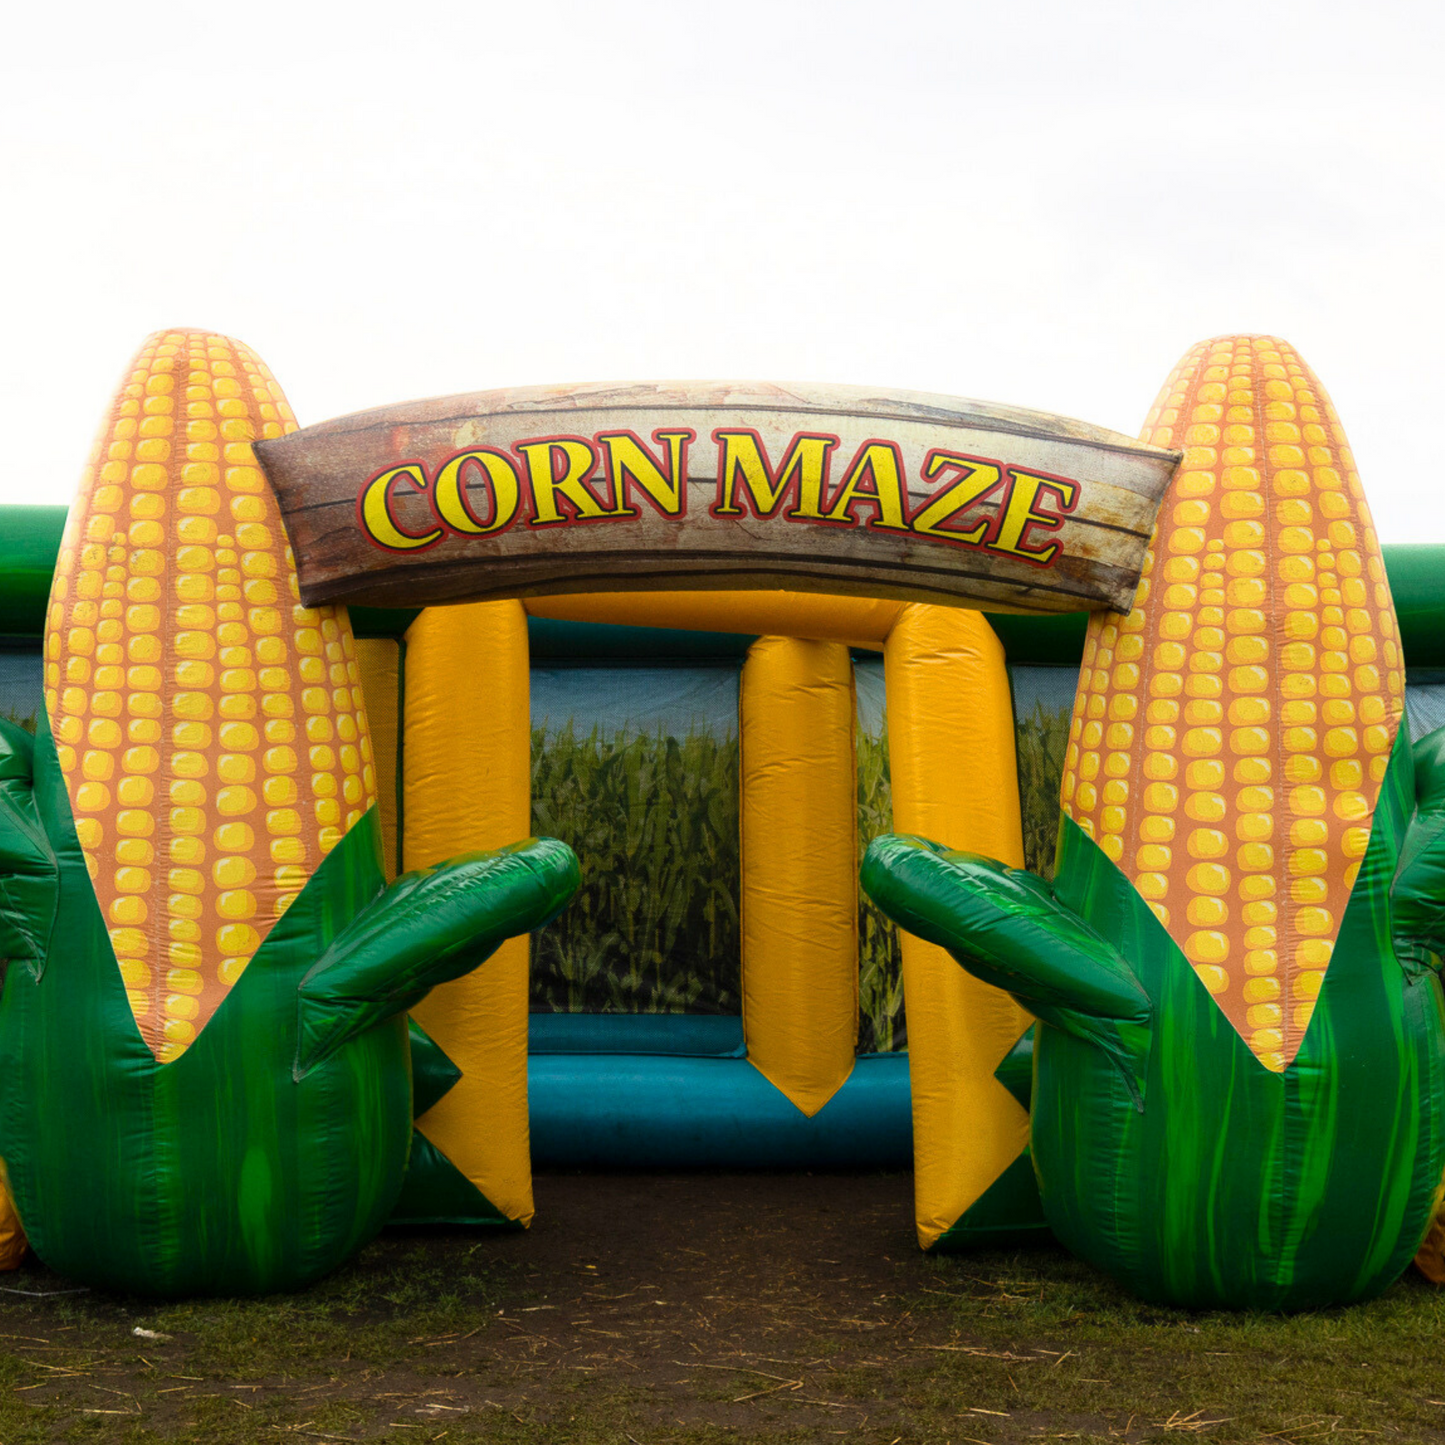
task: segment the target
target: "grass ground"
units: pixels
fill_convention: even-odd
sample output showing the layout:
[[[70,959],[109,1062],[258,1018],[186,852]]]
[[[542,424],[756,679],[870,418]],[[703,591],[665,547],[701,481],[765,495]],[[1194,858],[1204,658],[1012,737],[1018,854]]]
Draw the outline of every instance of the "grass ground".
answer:
[[[300,1295],[263,1300],[162,1303],[83,1292],[34,1263],[0,1284],[0,1442],[354,1440],[662,1445],[845,1440],[870,1445],[957,1442],[1208,1440],[1282,1445],[1327,1440],[1445,1441],[1445,1296],[1412,1274],[1374,1304],[1289,1318],[1190,1314],[1141,1305],[1056,1248],[929,1259],[912,1242],[907,1175],[554,1176],[537,1180],[539,1218],[528,1235],[387,1234],[339,1273]]]

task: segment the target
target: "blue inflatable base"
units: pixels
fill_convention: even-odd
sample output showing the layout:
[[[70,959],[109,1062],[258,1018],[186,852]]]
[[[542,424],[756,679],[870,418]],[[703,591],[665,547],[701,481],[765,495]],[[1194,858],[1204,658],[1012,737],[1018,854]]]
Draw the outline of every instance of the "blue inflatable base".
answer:
[[[906,1053],[861,1055],[848,1081],[810,1120],[744,1058],[667,1056],[632,1054],[534,1054],[529,1061],[531,1155],[537,1168],[751,1169],[756,1168],[908,1168],[912,1161],[911,1104]]]

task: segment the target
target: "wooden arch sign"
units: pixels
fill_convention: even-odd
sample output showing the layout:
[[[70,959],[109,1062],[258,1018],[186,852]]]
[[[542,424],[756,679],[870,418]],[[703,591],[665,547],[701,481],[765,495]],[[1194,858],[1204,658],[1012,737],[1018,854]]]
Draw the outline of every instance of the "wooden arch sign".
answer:
[[[291,533],[303,602],[414,605],[580,591],[773,588],[1035,612],[1130,607],[1158,504],[1180,456],[1103,429],[1041,413],[917,393],[833,386],[759,383],[640,383],[509,389],[402,404],[341,418],[255,445]]]

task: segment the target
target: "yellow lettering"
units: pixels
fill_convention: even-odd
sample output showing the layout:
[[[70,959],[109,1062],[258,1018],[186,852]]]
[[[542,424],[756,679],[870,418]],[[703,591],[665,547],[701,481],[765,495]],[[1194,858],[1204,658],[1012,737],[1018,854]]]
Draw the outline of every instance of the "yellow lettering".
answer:
[[[796,504],[783,515],[789,518],[824,520],[821,508],[831,449],[839,443],[836,437],[803,433],[795,435],[777,475],[773,472],[760,438],[755,431],[718,429],[712,434],[719,447],[717,502],[709,509],[714,516],[743,516],[743,511],[737,500],[737,481],[741,477],[755,515],[764,518],[772,516],[791,487],[796,489]]]
[[[534,527],[570,520],[559,512],[556,499],[558,492],[569,502],[577,520],[589,520],[625,514],[620,511],[607,512],[584,482],[596,468],[596,453],[588,443],[576,438],[553,438],[539,441],[519,443],[515,448],[525,459],[532,491],[535,515],[527,524]],[[561,463],[561,475],[555,470],[558,459]]]
[[[944,471],[957,470],[960,475],[910,520],[913,532],[978,546],[988,531],[992,520],[987,518],[968,530],[945,527],[944,522],[961,513],[965,513],[1000,483],[1003,474],[997,465],[982,459],[940,451],[931,451],[925,461],[923,479],[933,483]]]
[[[428,484],[420,464],[408,463],[390,469],[373,478],[362,491],[359,510],[363,528],[374,543],[389,550],[406,551],[427,547],[443,536],[443,531],[439,528],[424,535],[415,535],[402,532],[391,511],[391,495],[393,487],[405,478],[418,491],[425,494]]]
[[[440,518],[456,532],[473,535],[483,535],[503,530],[515,517],[519,504],[520,486],[515,467],[505,455],[492,449],[480,449],[465,452],[451,458],[437,475],[433,491],[434,505]],[[478,518],[468,501],[462,479],[468,464],[473,464],[491,495],[490,521],[484,523]]]
[[[861,446],[827,515],[826,520],[855,526],[857,520],[852,509],[860,502],[871,503],[877,510],[877,516],[868,521],[867,526],[876,529],[908,530],[901,459],[896,444],[870,440]]]
[[[686,468],[687,448],[697,434],[689,428],[674,431],[654,430],[653,440],[667,447],[666,471],[634,434],[629,432],[599,434],[596,439],[606,448],[604,464],[611,483],[613,502],[618,515],[639,516],[639,509],[626,507],[626,495],[630,485],[639,487],[662,515],[673,517],[684,515],[686,508]]]
[[[1011,482],[996,535],[988,549],[1043,565],[1050,564],[1061,546],[1056,541],[1039,548],[1025,546],[1025,537],[1031,527],[1042,527],[1057,531],[1064,518],[1057,513],[1036,511],[1042,493],[1051,492],[1057,497],[1062,511],[1069,512],[1076,503],[1079,489],[1078,483],[1058,478],[1033,475],[1010,467]]]

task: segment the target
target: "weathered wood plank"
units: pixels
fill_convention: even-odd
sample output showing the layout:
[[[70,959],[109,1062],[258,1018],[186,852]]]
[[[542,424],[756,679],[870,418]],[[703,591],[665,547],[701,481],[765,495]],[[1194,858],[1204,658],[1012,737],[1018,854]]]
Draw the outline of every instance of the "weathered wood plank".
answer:
[[[608,589],[777,588],[1046,612],[1129,606],[1161,496],[1179,456],[1111,432],[1047,414],[907,392],[762,383],[646,383],[505,390],[414,402],[340,418],[255,446],[281,505],[295,553],[303,600],[386,606]]]

